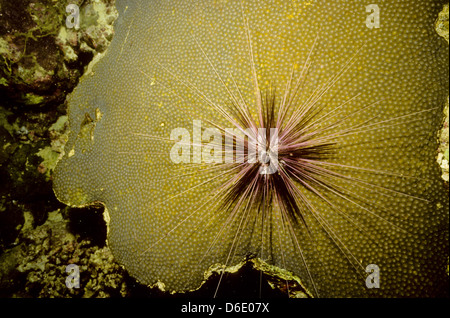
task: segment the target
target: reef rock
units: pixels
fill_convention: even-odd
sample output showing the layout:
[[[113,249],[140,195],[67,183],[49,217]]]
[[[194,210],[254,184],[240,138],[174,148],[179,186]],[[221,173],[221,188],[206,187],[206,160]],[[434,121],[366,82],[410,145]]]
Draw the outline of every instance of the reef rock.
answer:
[[[117,16],[113,0],[95,1],[77,1],[21,0],[19,1],[0,1],[0,92],[17,102],[27,105],[41,105],[51,102],[63,102],[67,92],[72,90],[83,72],[83,68],[87,65],[94,55],[104,52],[113,35],[112,24]],[[66,9],[69,4],[78,5],[79,29],[65,22],[71,15]]]

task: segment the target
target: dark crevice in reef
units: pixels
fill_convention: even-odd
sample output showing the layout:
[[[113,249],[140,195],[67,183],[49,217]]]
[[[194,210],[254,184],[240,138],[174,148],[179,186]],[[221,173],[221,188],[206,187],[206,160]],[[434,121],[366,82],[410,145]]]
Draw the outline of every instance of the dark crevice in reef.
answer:
[[[216,297],[219,299],[225,299],[229,300],[246,298],[288,298],[286,291],[276,288],[270,288],[269,281],[274,278],[262,273],[255,269],[251,263],[246,263],[240,270],[235,273],[225,273],[220,283]],[[157,287],[151,288],[141,284],[127,274],[126,280],[130,297],[143,298],[185,298],[187,294],[191,298],[213,298],[220,280],[220,274],[214,273],[204,284],[201,288],[188,294],[182,293],[169,294],[158,289]]]
[[[69,219],[68,226],[69,231],[83,240],[90,241],[94,246],[103,247],[106,245],[106,237],[107,231],[106,224],[103,218],[103,213],[104,209],[103,207],[91,206],[92,207],[80,208],[68,208],[66,216]]]

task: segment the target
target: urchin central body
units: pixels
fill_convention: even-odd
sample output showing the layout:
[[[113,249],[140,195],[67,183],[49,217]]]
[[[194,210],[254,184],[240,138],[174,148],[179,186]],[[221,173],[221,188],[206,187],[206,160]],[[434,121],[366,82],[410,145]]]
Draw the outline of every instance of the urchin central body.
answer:
[[[277,107],[276,96],[273,92],[258,100],[261,104],[259,108],[258,119],[255,119],[237,105],[232,105],[232,112],[239,114],[235,130],[244,132],[243,134],[234,136],[233,145],[227,149],[233,151],[233,158],[242,158],[236,162],[226,165],[227,170],[233,175],[234,182],[226,183],[220,189],[224,194],[223,203],[230,209],[238,209],[248,204],[258,207],[260,213],[267,213],[275,203],[284,215],[297,223],[300,219],[306,226],[302,213],[303,197],[299,185],[307,188],[311,181],[319,183],[316,177],[317,168],[314,164],[313,160],[323,160],[330,152],[332,144],[328,142],[324,142],[309,132],[307,128],[308,121],[304,121],[301,116],[296,125],[289,130],[289,124],[279,118],[286,118],[286,114],[282,113],[283,107]]]

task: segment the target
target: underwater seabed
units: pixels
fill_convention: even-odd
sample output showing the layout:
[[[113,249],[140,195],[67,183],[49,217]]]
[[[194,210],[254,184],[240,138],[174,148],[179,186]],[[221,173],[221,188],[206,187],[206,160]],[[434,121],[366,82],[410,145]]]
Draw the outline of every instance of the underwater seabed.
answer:
[[[69,134],[66,96],[77,84],[81,75],[87,72],[92,73],[93,65],[87,66],[90,60],[100,61],[105,53],[113,34],[112,27],[114,21],[123,11],[117,12],[113,1],[107,0],[85,3],[86,21],[77,32],[62,26],[36,22],[51,20],[38,15],[46,11],[47,1],[29,0],[28,7],[27,29],[17,31],[30,41],[26,46],[20,34],[15,38],[7,34],[4,26],[17,27],[3,21],[0,36],[1,67],[0,72],[0,98],[0,293],[0,297],[46,298],[53,297],[95,298],[112,297],[135,297],[212,298],[218,289],[217,298],[283,298],[290,297],[303,298],[312,297],[311,292],[303,286],[298,276],[268,265],[255,258],[237,264],[222,276],[219,268],[204,274],[209,278],[198,290],[186,293],[173,294],[161,291],[158,285],[150,288],[140,283],[128,273],[126,268],[117,262],[106,241],[108,229],[103,206],[99,203],[83,208],[68,207],[57,200],[52,189],[53,171],[64,153]],[[448,190],[448,99],[435,160],[442,169],[443,186]],[[437,17],[436,27],[438,33],[448,41],[448,4]],[[67,288],[67,278],[72,273],[67,271],[67,264],[76,264],[80,271],[79,288]],[[65,5],[47,12],[56,22],[66,16]],[[11,8],[0,0],[0,10],[3,20]],[[42,37],[51,49],[40,51],[38,43]],[[448,297],[448,287],[438,291],[433,296]],[[20,52],[27,52],[29,56],[36,56],[25,61],[20,56]],[[69,83],[55,85],[49,78],[59,83]],[[49,54],[46,61],[45,52]]]

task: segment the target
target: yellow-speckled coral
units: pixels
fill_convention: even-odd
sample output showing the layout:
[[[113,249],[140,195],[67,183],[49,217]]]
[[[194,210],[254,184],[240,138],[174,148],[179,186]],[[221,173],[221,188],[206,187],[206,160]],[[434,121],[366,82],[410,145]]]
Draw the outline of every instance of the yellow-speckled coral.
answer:
[[[70,205],[85,205],[95,201],[104,202],[109,214],[108,242],[116,258],[141,282],[171,291],[188,291],[198,288],[212,268],[231,267],[249,258],[257,258],[299,278],[310,294],[316,296],[433,296],[448,288],[447,264],[448,252],[448,202],[435,158],[437,146],[436,133],[442,118],[442,108],[448,93],[448,45],[434,32],[434,22],[440,8],[433,0],[378,1],[379,27],[374,12],[361,1],[221,1],[119,1],[119,16],[115,26],[116,34],[106,55],[82,81],[69,98],[70,135],[65,150],[66,154],[56,168],[54,188],[58,198]],[[248,199],[237,210],[225,193],[236,184],[232,173],[224,173],[211,164],[175,163],[170,160],[171,130],[183,127],[193,136],[193,120],[201,120],[203,127],[234,127],[219,110],[244,100],[254,118],[258,115],[259,96],[275,92],[275,105],[283,105],[283,98],[293,96],[296,81],[301,84],[281,125],[307,105],[312,106],[296,129],[303,128],[316,140],[332,135],[331,154],[313,153],[304,159],[313,160],[317,154],[323,165],[305,167],[306,173],[295,173],[297,213],[289,217],[280,207],[280,200],[257,202]],[[380,288],[367,288],[365,268],[375,263],[380,269]],[[246,186],[239,188],[235,197],[245,199]]]

